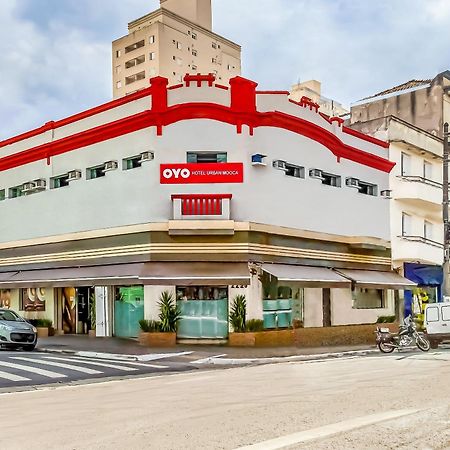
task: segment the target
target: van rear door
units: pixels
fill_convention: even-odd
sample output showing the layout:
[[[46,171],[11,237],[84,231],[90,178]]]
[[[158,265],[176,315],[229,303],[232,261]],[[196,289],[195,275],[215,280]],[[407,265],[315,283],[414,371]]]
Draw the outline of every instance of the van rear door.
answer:
[[[427,306],[425,312],[425,325],[426,331],[428,335],[438,334],[442,334],[441,328],[447,329],[445,327],[441,327],[440,322],[441,324],[441,313],[439,304],[431,304]]]

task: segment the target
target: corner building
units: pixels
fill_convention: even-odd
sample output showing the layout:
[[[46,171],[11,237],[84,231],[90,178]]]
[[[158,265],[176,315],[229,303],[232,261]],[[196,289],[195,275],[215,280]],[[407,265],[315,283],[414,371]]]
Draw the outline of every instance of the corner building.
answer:
[[[87,313],[90,300],[96,303],[96,335],[137,336],[139,319],[157,319],[159,294],[167,289],[175,295],[182,312],[178,339],[228,339],[228,313],[236,294],[246,295],[248,319],[262,319],[266,329],[289,327],[293,323],[306,327],[374,323],[378,316],[394,315],[393,291],[412,284],[392,271],[389,244],[389,202],[383,197],[393,165],[387,158],[388,144],[343,126],[342,119],[322,115],[317,104],[305,98],[298,102],[288,100],[288,92],[258,92],[256,82],[235,76],[228,87],[217,84],[213,75],[186,75],[182,84],[168,87],[167,78],[155,77],[144,90],[12,138],[0,143],[1,198],[0,289],[12,308],[21,309],[28,318],[49,317],[61,333],[85,333],[90,327]]]

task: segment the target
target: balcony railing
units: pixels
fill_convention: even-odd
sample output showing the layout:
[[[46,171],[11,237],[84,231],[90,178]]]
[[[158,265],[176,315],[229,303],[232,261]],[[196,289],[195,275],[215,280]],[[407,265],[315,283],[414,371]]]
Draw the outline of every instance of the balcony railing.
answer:
[[[175,194],[171,196],[173,204],[173,216],[174,220],[203,220],[207,219],[214,220],[230,220],[230,201],[232,197],[232,194]]]
[[[397,237],[410,241],[423,243],[440,248],[443,248],[443,244],[425,237],[416,235],[401,235]]]
[[[402,175],[397,177],[405,181],[421,183],[436,187],[440,189],[442,189],[442,183],[437,182],[433,180],[428,179],[421,176],[406,175]]]

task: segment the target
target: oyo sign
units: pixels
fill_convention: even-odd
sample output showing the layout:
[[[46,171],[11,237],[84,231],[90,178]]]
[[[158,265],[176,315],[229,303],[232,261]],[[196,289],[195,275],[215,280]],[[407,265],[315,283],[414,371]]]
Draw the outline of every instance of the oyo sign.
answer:
[[[186,163],[184,164],[161,164],[160,169],[160,184],[193,184],[216,183],[243,183],[243,163]]]

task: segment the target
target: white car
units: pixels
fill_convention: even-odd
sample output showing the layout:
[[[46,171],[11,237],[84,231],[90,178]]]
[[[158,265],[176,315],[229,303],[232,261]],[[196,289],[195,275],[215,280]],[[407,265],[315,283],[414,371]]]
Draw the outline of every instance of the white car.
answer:
[[[426,306],[425,312],[424,325],[428,339],[429,339],[432,348],[437,348],[439,343],[445,340],[450,340],[450,302],[441,303],[433,303]]]
[[[37,341],[37,329],[16,313],[9,309],[0,308],[0,347],[21,347],[25,350],[31,351],[35,348]]]

